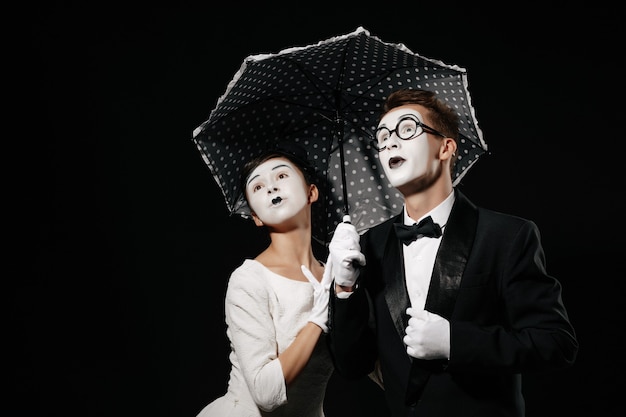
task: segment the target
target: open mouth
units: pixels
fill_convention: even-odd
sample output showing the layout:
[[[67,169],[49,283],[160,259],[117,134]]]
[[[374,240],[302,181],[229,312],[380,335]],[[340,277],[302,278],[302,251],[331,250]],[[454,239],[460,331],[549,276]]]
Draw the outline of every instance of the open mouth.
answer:
[[[392,169],[400,167],[403,163],[404,163],[405,159],[400,157],[393,157],[389,159],[389,167]]]

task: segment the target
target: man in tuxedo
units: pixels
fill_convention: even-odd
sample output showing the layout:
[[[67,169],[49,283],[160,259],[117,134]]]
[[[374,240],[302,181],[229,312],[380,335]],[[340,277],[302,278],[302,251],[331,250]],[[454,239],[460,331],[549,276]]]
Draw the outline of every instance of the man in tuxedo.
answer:
[[[380,162],[390,183],[404,195],[404,207],[402,213],[359,236],[352,224],[340,223],[329,246],[329,256],[335,281],[330,303],[330,348],[337,371],[348,379],[370,374],[383,386],[388,407],[393,417],[422,416],[525,416],[525,406],[522,394],[521,372],[563,369],[572,365],[578,352],[578,343],[561,296],[561,283],[546,272],[545,258],[537,225],[529,220],[475,206],[464,194],[454,187],[451,174],[457,151],[458,115],[432,92],[421,90],[397,90],[387,98],[373,144],[379,151]]]

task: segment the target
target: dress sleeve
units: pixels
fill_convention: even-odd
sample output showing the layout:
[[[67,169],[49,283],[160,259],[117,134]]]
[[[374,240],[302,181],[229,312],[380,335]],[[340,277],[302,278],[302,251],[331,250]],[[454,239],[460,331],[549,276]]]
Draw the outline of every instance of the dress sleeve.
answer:
[[[225,306],[225,316],[232,347],[241,367],[241,371],[251,394],[258,407],[265,411],[270,411],[285,403],[287,399],[285,381],[278,355],[275,326],[272,317],[272,300],[273,294],[265,278],[261,272],[255,273],[253,268],[238,268],[231,276],[226,293]]]

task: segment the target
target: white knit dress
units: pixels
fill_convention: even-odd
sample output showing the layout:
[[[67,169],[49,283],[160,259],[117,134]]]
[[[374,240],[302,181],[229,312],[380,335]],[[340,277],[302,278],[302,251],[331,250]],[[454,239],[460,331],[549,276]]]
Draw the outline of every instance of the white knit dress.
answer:
[[[278,357],[292,342],[307,322],[313,305],[313,286],[308,282],[292,280],[274,273],[255,260],[248,259],[231,274],[227,289],[225,303],[225,317],[231,349],[230,356],[231,368],[227,392],[206,406],[196,417],[252,417],[265,416],[322,417],[325,390],[333,370],[332,362],[327,347],[324,333],[320,338],[309,362],[293,383],[287,389]]]

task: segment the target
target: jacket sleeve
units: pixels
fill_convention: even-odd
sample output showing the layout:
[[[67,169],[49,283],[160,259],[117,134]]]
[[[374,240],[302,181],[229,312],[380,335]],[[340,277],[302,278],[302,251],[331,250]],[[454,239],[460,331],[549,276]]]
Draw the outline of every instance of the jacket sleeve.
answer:
[[[367,275],[371,272],[367,265],[362,270],[357,282],[357,287],[349,298],[337,298],[332,284],[329,306],[329,332],[328,337],[329,347],[336,371],[346,379],[355,379],[370,374],[375,368],[378,354],[374,320],[374,313],[370,294],[367,287],[370,280]],[[368,254],[366,249],[368,233],[361,237],[361,246],[367,261]]]
[[[370,311],[366,290],[360,287],[349,297],[345,299],[337,298],[332,290],[329,304],[330,324],[328,337],[329,347],[336,371],[346,379],[355,379],[366,375],[373,371],[377,355],[375,335],[373,329],[368,326]]]
[[[574,329],[569,320],[562,298],[562,289],[560,283],[546,272],[544,253],[540,241],[539,231],[532,221],[524,221],[509,229],[506,236],[500,236],[501,245],[494,245],[493,241],[485,243],[478,249],[479,253],[499,251],[496,255],[489,253],[485,259],[497,259],[498,266],[482,273],[482,278],[465,277],[466,285],[470,278],[474,278],[472,288],[462,287],[456,305],[464,304],[464,297],[474,301],[466,304],[478,305],[491,303],[499,318],[495,320],[489,320],[490,314],[480,317],[480,312],[468,312],[466,316],[451,319],[451,351],[448,371],[497,372],[518,372],[536,370],[560,369],[572,365],[577,355],[578,345]],[[477,297],[484,297],[485,303],[476,303]]]

